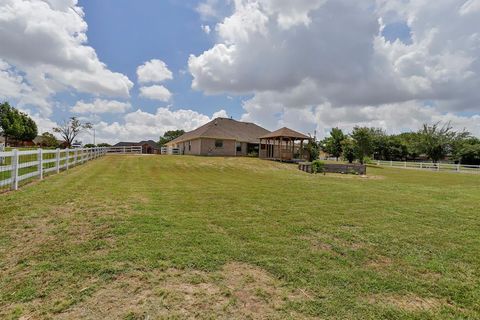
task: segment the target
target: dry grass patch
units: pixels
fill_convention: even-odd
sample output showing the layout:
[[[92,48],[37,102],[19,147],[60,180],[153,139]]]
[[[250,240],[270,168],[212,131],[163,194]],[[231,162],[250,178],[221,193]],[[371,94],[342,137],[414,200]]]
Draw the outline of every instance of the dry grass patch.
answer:
[[[57,317],[61,319],[115,319],[130,318],[134,319],[181,318],[263,319],[298,318],[298,315],[289,314],[283,311],[284,306],[290,301],[298,301],[306,297],[299,293],[288,288],[279,280],[274,278],[262,269],[243,263],[229,263],[220,271],[208,273],[203,271],[170,269],[163,271],[145,272],[137,272],[120,276],[112,282],[93,293],[90,297],[72,307]]]
[[[388,295],[382,295],[373,295],[367,298],[368,303],[391,307],[393,307],[404,311],[411,312],[435,312],[444,307],[452,307],[452,305],[445,300],[440,299],[431,297],[427,298],[418,296],[413,294],[401,295],[394,294]]]

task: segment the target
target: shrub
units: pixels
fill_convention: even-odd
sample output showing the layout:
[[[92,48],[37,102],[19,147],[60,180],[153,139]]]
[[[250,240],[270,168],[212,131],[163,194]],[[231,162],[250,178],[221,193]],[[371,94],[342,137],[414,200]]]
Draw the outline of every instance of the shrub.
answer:
[[[312,163],[312,172],[315,173],[324,173],[325,165],[325,163],[319,160],[314,160]]]
[[[369,157],[364,157],[364,164],[372,164],[374,163],[372,159]]]

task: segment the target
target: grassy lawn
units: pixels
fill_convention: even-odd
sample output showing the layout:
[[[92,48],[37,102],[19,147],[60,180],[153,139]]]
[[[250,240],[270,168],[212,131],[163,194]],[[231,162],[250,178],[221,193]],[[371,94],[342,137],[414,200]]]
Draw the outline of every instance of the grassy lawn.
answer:
[[[309,175],[297,170],[295,166],[252,159],[151,156],[108,156],[24,187],[17,192],[0,194],[0,319],[25,317],[71,319],[243,318],[398,319],[479,319],[480,314],[480,176],[395,169],[369,168],[369,177],[330,175]]]

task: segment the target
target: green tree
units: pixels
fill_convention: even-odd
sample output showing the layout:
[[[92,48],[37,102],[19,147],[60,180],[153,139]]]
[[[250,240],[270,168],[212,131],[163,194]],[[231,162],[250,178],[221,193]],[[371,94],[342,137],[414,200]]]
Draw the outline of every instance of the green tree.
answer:
[[[304,149],[308,154],[308,161],[313,161],[318,159],[319,155],[319,145],[315,138],[311,138],[308,142],[304,147]]]
[[[404,146],[405,146],[406,150],[406,158],[410,159],[415,160],[419,157],[422,152],[421,149],[421,138],[419,133],[417,132],[405,132],[407,133],[402,133],[398,136]]]
[[[41,145],[45,147],[52,148],[57,148],[59,145],[57,138],[51,133],[47,132],[44,132],[41,136]]]
[[[21,117],[17,110],[10,106],[8,102],[3,102],[5,103],[0,104],[0,125],[1,133],[5,138],[5,143],[8,144],[8,138],[16,138],[22,134],[22,129],[23,125]]]
[[[472,165],[480,165],[480,139],[474,137],[470,137],[472,138],[465,139],[463,144],[458,152],[459,162],[463,164]]]
[[[67,147],[71,147],[72,144],[76,137],[83,131],[87,129],[91,129],[93,124],[86,122],[88,123],[82,123],[79,119],[75,117],[71,117],[68,121],[64,121],[63,124],[57,127],[53,128],[53,132],[59,133],[66,143]]]
[[[6,142],[8,142],[8,138],[12,138],[16,140],[23,141],[33,140],[37,135],[38,131],[36,123],[26,114],[19,111],[13,107],[10,106],[8,102],[0,104],[0,130],[1,134],[5,137]]]
[[[94,144],[88,143],[90,144],[86,144],[82,147],[87,148],[94,148],[97,146]]]
[[[374,147],[374,135],[371,128],[364,127],[355,127],[351,135],[353,140],[355,157],[358,159],[361,164],[364,164],[365,158],[372,155]]]
[[[107,143],[100,143],[96,146],[101,147],[111,147],[111,145]]]
[[[161,136],[158,143],[160,146],[164,146],[167,143],[179,137],[185,133],[185,131],[183,130],[169,130],[171,131],[166,131],[163,136]]]
[[[454,153],[454,144],[455,144],[469,136],[469,133],[465,131],[459,132],[454,131],[449,122],[441,127],[439,122],[432,125],[424,124],[419,133],[420,137],[420,151],[426,155],[435,163],[444,158],[449,154]]]
[[[20,113],[20,117],[22,125],[22,130],[18,137],[15,137],[19,140],[26,141],[30,141],[36,138],[38,134],[38,129],[36,124],[34,120],[32,119],[27,115],[23,113]]]
[[[342,142],[345,140],[346,136],[341,129],[337,128],[332,128],[330,132],[330,137],[328,137],[321,141],[320,144],[322,151],[323,151],[333,156],[338,160],[342,153]]]
[[[347,138],[342,141],[342,146],[343,154],[342,152],[343,159],[351,163],[355,160],[355,147],[354,142],[351,138],[347,136]]]

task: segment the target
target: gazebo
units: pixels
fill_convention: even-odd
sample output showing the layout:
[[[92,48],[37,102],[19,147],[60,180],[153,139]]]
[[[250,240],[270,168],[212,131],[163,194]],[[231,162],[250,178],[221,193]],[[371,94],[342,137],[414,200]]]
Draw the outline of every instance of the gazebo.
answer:
[[[298,154],[300,159],[303,159],[303,145],[305,140],[309,142],[310,137],[288,128],[285,127],[260,137],[260,144],[259,157],[263,159],[267,159],[279,161],[291,161],[295,160],[295,155]]]

